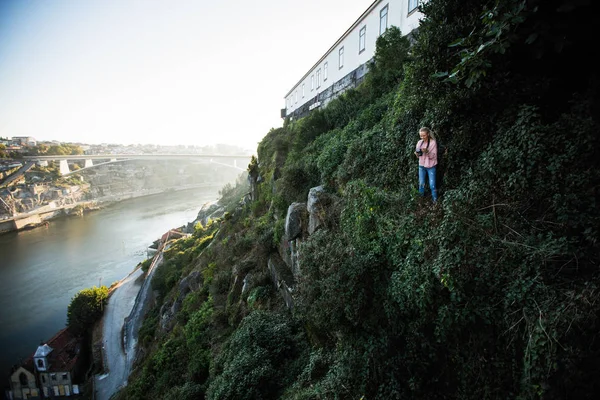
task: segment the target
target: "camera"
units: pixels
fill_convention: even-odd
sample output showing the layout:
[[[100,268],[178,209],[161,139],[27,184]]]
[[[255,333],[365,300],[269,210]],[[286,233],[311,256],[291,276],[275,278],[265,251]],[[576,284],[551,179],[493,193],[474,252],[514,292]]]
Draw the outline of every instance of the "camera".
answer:
[[[423,151],[422,150],[418,150],[417,152],[416,150],[416,153],[419,157],[423,155]]]

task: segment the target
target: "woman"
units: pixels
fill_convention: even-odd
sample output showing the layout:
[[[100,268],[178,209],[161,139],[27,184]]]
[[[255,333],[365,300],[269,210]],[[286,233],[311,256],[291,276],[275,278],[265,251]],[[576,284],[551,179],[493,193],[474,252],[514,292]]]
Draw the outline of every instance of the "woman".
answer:
[[[437,143],[429,128],[423,126],[419,131],[420,140],[418,142],[414,153],[417,157],[419,161],[419,193],[424,197],[425,187],[426,174],[429,179],[429,186],[432,193],[433,203],[437,201],[436,175],[437,157]]]

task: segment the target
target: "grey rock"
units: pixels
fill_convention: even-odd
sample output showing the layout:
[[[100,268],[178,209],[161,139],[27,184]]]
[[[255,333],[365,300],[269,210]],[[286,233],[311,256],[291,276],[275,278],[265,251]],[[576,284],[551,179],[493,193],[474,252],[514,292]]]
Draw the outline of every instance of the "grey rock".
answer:
[[[308,234],[313,234],[319,227],[323,225],[324,218],[326,214],[326,209],[330,202],[330,198],[324,190],[323,186],[319,186],[310,189],[307,202],[307,210],[309,215],[308,230]]]
[[[305,222],[306,218],[306,203],[296,203],[291,204],[288,208],[285,223],[285,236],[288,241],[294,240],[302,235]]]
[[[293,306],[292,289],[294,285],[294,276],[278,254],[274,253],[269,257],[268,264],[270,275],[275,287],[281,294],[288,308],[292,310]]]

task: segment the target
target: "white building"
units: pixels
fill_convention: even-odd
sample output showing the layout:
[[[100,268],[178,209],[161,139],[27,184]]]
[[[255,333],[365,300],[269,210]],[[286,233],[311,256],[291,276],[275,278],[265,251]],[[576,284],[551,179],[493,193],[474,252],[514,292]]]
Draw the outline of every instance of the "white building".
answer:
[[[285,109],[281,111],[282,117],[298,118],[305,115],[311,110],[325,105],[344,91],[357,85],[361,82],[367,72],[368,62],[374,57],[377,38],[391,26],[397,26],[403,35],[409,34],[419,25],[419,21],[423,14],[418,11],[419,0],[376,0],[367,9],[299,81],[285,96]]]
[[[34,137],[22,136],[15,136],[13,137],[12,138],[12,142],[21,146],[35,146],[37,145],[37,141]]]

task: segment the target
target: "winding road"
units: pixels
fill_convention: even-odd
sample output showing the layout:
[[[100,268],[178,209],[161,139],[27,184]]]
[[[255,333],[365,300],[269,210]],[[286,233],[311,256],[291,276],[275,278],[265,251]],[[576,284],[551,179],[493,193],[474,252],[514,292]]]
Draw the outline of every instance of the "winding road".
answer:
[[[149,306],[148,296],[151,289],[151,281],[156,268],[162,263],[165,244],[162,242],[146,274],[139,267],[121,281],[110,297],[103,315],[103,353],[105,369],[105,374],[95,376],[95,400],[108,400],[123,387],[125,387],[134,362],[137,342],[137,335],[145,314]]]
[[[144,272],[139,268],[124,278],[109,298],[103,317],[103,354],[106,373],[95,377],[96,400],[108,400],[123,387],[127,385],[127,380],[133,360],[135,341],[129,340],[126,347],[123,334],[126,319],[132,311],[136,303],[136,298],[144,281]]]

